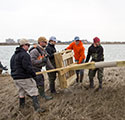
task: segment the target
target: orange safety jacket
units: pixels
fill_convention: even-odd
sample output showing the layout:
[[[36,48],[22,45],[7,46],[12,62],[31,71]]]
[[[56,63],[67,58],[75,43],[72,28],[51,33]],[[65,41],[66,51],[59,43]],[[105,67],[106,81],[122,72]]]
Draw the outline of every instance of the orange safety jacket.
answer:
[[[82,42],[81,40],[77,46],[75,42],[73,42],[65,49],[70,49],[74,51],[74,55],[75,59],[76,60],[80,61],[77,63],[80,64],[85,58],[85,49]]]

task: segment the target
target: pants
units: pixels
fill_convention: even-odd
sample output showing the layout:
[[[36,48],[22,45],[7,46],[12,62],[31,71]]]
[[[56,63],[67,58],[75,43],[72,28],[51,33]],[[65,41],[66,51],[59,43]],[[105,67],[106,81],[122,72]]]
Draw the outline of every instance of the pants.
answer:
[[[83,75],[84,73],[84,69],[80,70],[76,70],[76,74],[78,74]],[[84,62],[84,58],[82,62],[83,64]],[[75,60],[75,62],[78,62],[78,60]]]
[[[94,70],[91,70],[90,68],[89,72],[88,77],[89,75],[89,79],[90,81],[93,80],[94,76],[95,77],[97,71],[97,77],[99,81],[99,84],[102,84],[103,72],[104,69],[102,68],[98,68]]]
[[[19,93],[19,97],[24,97],[25,96],[25,92],[26,93],[31,96],[37,96],[38,95],[38,91],[35,80],[32,78],[27,78],[29,79],[24,79],[14,80],[14,81]]]
[[[39,76],[38,74],[35,78],[34,76],[34,80],[35,80],[38,87],[40,86],[44,88],[44,77],[41,73]]]

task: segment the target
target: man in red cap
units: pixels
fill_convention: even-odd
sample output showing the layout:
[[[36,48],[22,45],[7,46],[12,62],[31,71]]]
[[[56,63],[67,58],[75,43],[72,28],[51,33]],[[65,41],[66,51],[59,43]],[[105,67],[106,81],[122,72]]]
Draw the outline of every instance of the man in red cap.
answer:
[[[100,43],[100,39],[97,37],[96,36],[93,40],[93,44],[89,47],[87,57],[85,62],[88,62],[90,58],[91,57],[92,57],[91,61],[97,62],[104,61],[103,47],[102,47]],[[97,71],[97,76],[99,81],[99,85],[98,90],[101,89],[102,89],[102,84],[103,72],[103,68],[99,68],[92,70],[91,68],[89,71],[89,75],[88,73],[90,84],[89,88],[90,86],[90,88],[94,88],[94,83],[93,79],[95,76],[95,75]]]

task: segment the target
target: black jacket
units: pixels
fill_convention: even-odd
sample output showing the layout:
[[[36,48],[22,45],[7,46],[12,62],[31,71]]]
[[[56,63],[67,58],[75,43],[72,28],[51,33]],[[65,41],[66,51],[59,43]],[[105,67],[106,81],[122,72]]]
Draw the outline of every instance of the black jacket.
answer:
[[[88,52],[88,54],[85,62],[88,62],[91,56],[92,58],[91,62],[92,61],[97,62],[101,61],[105,61],[104,60],[103,47],[100,45],[96,47],[95,48],[93,44],[89,47]]]
[[[53,66],[56,67],[55,63],[54,54],[56,51],[55,45],[53,45],[49,43],[48,42],[48,47],[47,45],[46,50],[49,56],[49,58]]]
[[[21,79],[25,79],[35,77],[36,75],[32,68],[32,66],[30,56],[23,48],[19,47],[17,47],[15,52],[10,61],[11,75],[12,76],[14,80]]]

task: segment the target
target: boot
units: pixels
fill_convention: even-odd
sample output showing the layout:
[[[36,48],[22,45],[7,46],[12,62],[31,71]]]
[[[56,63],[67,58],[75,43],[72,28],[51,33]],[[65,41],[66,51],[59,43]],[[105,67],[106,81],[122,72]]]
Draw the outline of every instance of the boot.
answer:
[[[94,83],[93,79],[90,79],[90,88],[94,88]]]
[[[77,84],[79,80],[79,73],[76,73],[76,78],[77,76],[76,80]]]
[[[55,82],[51,83],[50,84],[50,89],[51,93],[56,93],[55,84]]]
[[[33,106],[35,111],[40,112],[45,112],[45,109],[44,108],[40,108],[40,105],[39,105],[37,96],[32,96]]]
[[[80,83],[82,83],[83,79],[83,74],[80,74]]]
[[[51,96],[46,96],[44,91],[44,87],[40,86],[38,86],[39,93],[41,97],[46,98],[44,99],[49,100],[53,99],[53,97]]]
[[[23,109],[25,105],[25,97],[23,98],[19,98],[19,108],[22,108]]]

